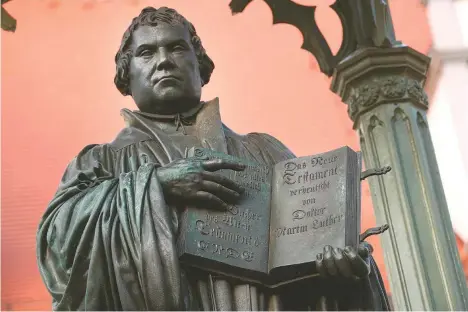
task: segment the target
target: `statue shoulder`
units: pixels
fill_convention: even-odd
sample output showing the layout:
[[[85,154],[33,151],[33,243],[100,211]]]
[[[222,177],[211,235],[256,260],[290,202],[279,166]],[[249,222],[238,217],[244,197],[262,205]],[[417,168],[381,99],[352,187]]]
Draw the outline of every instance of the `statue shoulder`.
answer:
[[[100,161],[103,159],[112,158],[114,153],[129,145],[143,141],[150,140],[151,138],[149,135],[138,129],[132,127],[128,127],[121,130],[117,135],[114,140],[109,143],[99,144],[90,144],[84,147],[72,161],[72,163],[81,162],[91,163]]]
[[[107,145],[115,151],[119,151],[127,146],[144,141],[151,140],[151,136],[139,129],[134,127],[127,127],[122,129],[116,137],[112,142]]]
[[[264,158],[269,160],[269,162],[274,163],[284,160],[288,159],[295,158],[295,155],[279,140],[271,135],[264,133],[255,132],[249,133],[245,135],[241,135],[234,132],[225,126],[224,128],[226,137],[229,143],[231,140],[243,142],[241,144],[252,151],[258,151],[255,153],[260,153]]]
[[[110,169],[113,165],[116,154],[120,150],[132,144],[152,139],[149,135],[140,130],[133,127],[126,127],[119,132],[113,141],[109,143],[99,144],[90,144],[84,147],[69,164],[66,171],[74,171],[87,170],[90,168],[99,168],[104,167]]]
[[[288,147],[279,140],[270,134],[264,133],[253,132],[246,135],[247,138],[255,142],[261,146],[267,148],[269,151],[279,155],[278,156],[282,159],[288,159],[295,158],[295,155],[290,151]]]
[[[86,164],[92,165],[96,163],[100,163],[104,155],[110,152],[107,144],[90,144],[85,146],[70,163],[68,167],[73,166],[79,168],[83,167],[87,167]]]
[[[223,123],[223,127],[226,137],[238,139],[243,140],[249,140],[254,139],[252,140],[262,141],[271,144],[277,145],[283,148],[287,149],[287,147],[280,141],[271,135],[267,134],[268,133],[253,132],[243,135],[235,132],[224,124]]]
[[[81,151],[68,163],[59,185],[58,192],[73,186],[81,185],[81,183],[91,183],[96,180],[103,179],[109,179],[113,177],[112,172],[114,154],[107,144],[90,144],[81,149]]]

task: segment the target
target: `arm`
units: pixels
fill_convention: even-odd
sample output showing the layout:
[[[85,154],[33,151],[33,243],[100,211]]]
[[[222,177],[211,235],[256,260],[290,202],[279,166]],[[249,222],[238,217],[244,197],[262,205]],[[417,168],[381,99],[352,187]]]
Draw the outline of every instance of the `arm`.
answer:
[[[183,309],[183,297],[181,290],[179,265],[175,246],[177,227],[176,212],[165,203],[199,202],[221,208],[229,198],[236,197],[236,185],[211,173],[219,169],[242,169],[239,165],[216,160],[208,161],[179,160],[162,167],[158,164],[148,164],[140,167],[137,171],[121,174],[118,178],[113,175],[114,153],[107,147],[94,145],[84,149],[68,166],[57,192],[46,211],[40,224],[37,236],[37,250],[40,271],[46,285],[54,300],[54,309],[123,310],[143,309],[156,310]]]
[[[146,165],[133,172],[114,177],[112,172],[113,160],[112,152],[105,146],[94,146],[86,147],[68,166],[57,192],[48,207],[40,223],[37,238],[37,255],[40,272],[47,287],[53,298],[53,310],[90,310],[177,309],[181,307],[179,289],[178,266],[173,237],[173,214],[166,206],[156,172],[157,164]],[[148,244],[157,248],[147,248]]]

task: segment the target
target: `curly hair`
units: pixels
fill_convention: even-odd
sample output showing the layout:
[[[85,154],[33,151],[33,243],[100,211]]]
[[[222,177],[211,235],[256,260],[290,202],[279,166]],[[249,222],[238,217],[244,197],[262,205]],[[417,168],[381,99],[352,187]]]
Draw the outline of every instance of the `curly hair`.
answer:
[[[197,34],[194,26],[184,17],[175,10],[167,7],[161,7],[157,9],[153,7],[145,7],[137,17],[133,18],[132,22],[125,32],[122,39],[120,47],[115,57],[116,71],[114,82],[118,90],[124,95],[130,95],[129,78],[129,68],[131,59],[133,56],[133,52],[129,47],[131,43],[133,32],[140,26],[148,25],[149,26],[156,26],[159,22],[171,25],[182,24],[188,29],[199,65],[200,74],[203,85],[208,83],[215,66],[213,62],[206,52],[200,39]]]

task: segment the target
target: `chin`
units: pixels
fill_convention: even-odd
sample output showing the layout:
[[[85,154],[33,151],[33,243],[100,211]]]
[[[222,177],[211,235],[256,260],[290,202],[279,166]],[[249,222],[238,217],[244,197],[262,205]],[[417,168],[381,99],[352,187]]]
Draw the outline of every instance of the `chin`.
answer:
[[[153,90],[154,92],[154,96],[160,101],[175,101],[180,100],[184,98],[184,92],[180,88],[173,86],[169,86],[171,87],[160,88]]]
[[[171,103],[178,102],[183,102],[184,100],[184,96],[182,93],[176,92],[169,92],[167,93],[158,95],[157,100],[158,98],[158,102],[173,102]]]

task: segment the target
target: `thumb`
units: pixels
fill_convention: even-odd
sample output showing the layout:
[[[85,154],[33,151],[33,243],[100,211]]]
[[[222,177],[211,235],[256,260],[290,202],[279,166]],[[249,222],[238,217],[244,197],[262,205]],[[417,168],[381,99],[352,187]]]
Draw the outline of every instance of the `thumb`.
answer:
[[[373,247],[367,242],[361,242],[359,245],[358,249],[358,253],[361,258],[366,259],[373,253]]]

